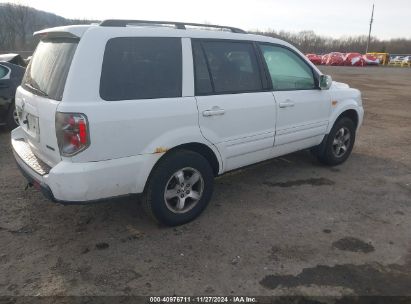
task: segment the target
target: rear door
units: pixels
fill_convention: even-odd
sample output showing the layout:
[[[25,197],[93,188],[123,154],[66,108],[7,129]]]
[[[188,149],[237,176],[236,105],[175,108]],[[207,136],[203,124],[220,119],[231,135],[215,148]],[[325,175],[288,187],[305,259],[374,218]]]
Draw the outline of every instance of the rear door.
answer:
[[[266,85],[260,66],[260,62],[254,44],[246,41],[216,40],[193,40],[192,44],[194,57],[196,97],[199,114],[199,123],[203,136],[218,147],[225,161],[224,167],[225,171],[233,169],[259,161],[270,157],[274,141],[276,111],[274,98],[272,94],[266,91]]]
[[[55,115],[58,104],[62,99],[67,76],[79,40],[72,38],[53,38],[51,39],[43,39],[39,44],[33,56],[27,69],[21,85],[18,89],[16,95],[16,108],[19,116],[20,124],[26,135],[26,140],[30,145],[34,153],[50,166],[54,165],[61,160],[55,130]]]

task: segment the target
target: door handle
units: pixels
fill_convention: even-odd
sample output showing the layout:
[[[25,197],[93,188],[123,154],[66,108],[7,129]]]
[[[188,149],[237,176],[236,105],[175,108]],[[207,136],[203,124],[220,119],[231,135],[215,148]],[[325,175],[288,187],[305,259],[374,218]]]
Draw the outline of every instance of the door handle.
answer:
[[[295,105],[295,103],[294,102],[290,100],[286,100],[285,102],[280,102],[279,105],[280,108],[294,107]]]
[[[225,110],[218,107],[213,107],[212,109],[206,110],[202,112],[202,115],[206,117],[212,116],[223,115],[225,114]]]

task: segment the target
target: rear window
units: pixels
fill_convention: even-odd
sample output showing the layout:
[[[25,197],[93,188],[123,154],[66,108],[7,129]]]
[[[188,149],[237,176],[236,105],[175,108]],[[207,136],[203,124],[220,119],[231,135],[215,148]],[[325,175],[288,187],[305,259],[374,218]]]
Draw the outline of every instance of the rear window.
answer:
[[[104,55],[100,85],[100,97],[107,101],[142,99],[182,97],[182,67],[181,38],[149,37],[119,37],[108,40]]]
[[[262,90],[262,83],[256,55],[252,43],[247,42],[211,41],[204,41],[202,43],[211,78],[215,93],[220,94],[225,94],[249,92],[253,92]]]
[[[65,38],[52,38],[54,39],[41,40],[27,68],[23,81],[22,80],[23,87],[38,95],[45,96],[52,99],[61,101],[63,94],[66,80],[73,57],[78,44],[79,39]]]

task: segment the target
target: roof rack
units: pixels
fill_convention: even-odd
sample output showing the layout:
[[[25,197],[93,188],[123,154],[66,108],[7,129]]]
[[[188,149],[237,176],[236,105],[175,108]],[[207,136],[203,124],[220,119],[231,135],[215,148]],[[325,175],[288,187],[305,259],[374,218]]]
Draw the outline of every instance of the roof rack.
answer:
[[[180,22],[160,21],[142,20],[131,20],[111,19],[102,21],[99,25],[101,26],[110,27],[125,27],[128,25],[138,25],[142,26],[153,25],[173,25],[177,29],[186,29],[186,26],[203,27],[207,27],[219,29],[224,29],[229,30],[234,33],[248,33],[241,29],[233,27],[207,24],[192,23]]]

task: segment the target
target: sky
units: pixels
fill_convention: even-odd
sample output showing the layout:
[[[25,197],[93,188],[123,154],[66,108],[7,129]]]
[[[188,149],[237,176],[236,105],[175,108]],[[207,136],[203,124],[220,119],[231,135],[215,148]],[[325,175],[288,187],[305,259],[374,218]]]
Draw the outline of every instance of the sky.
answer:
[[[312,30],[318,34],[335,38],[353,35],[368,35],[369,23],[371,15],[372,4],[375,3],[375,11],[372,35],[381,39],[402,38],[411,38],[410,0],[257,0],[118,0],[112,1],[62,0],[11,0],[10,2],[28,5],[40,10],[48,11],[67,18],[104,20],[113,18],[173,21],[179,21],[228,25],[249,30],[266,30],[270,29],[297,32],[303,30]]]

